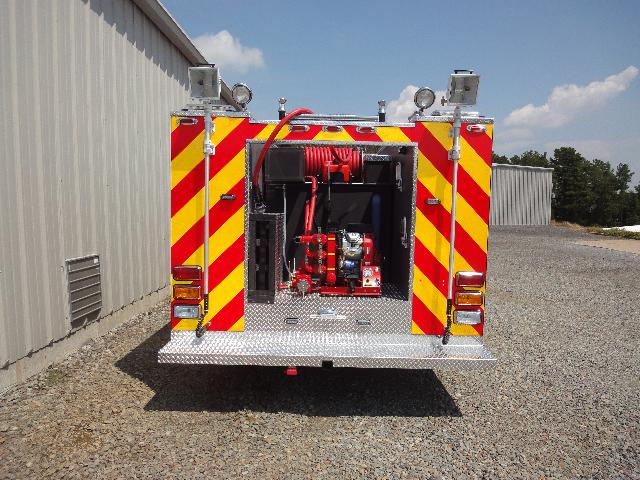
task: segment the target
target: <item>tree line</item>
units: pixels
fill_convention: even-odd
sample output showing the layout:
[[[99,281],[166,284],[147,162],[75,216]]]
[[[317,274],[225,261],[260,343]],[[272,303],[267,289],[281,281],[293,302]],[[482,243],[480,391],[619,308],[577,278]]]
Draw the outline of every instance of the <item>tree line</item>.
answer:
[[[598,159],[587,160],[572,147],[562,147],[554,150],[553,156],[531,150],[509,157],[493,153],[493,163],[553,168],[552,217],[559,221],[566,221],[586,226],[595,226],[610,227],[640,224],[640,184],[634,188],[630,186],[633,173],[627,164],[621,162],[614,170],[610,163]]]

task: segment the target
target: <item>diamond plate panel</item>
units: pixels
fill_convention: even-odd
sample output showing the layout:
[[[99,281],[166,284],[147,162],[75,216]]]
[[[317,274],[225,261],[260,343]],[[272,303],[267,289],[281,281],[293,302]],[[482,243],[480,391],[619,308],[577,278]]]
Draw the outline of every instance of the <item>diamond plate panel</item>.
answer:
[[[445,347],[437,337],[390,334],[309,332],[276,331],[272,332],[207,332],[199,339],[190,331],[172,331],[170,342],[159,351],[159,363],[283,366],[322,366],[323,361],[331,361],[337,367],[429,369],[434,368],[475,368],[492,366],[496,358],[488,351],[477,337],[454,337]]]

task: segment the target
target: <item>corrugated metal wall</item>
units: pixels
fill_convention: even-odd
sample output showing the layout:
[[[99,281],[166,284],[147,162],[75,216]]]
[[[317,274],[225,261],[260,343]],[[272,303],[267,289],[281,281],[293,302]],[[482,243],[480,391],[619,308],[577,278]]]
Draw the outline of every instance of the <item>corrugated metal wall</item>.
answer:
[[[549,224],[551,216],[552,176],[553,169],[545,168],[496,164],[492,165],[490,225],[545,225]]]
[[[0,275],[0,368],[70,333],[64,260],[98,252],[101,262],[103,294],[102,315],[106,315],[168,284],[169,264],[169,112],[184,105],[188,99],[187,59],[130,0],[65,1],[4,0],[0,6]]]

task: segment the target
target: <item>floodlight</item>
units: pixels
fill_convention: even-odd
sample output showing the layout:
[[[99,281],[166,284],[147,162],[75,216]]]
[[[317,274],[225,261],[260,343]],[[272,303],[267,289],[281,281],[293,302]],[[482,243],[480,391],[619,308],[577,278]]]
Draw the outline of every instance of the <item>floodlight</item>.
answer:
[[[242,83],[236,83],[232,88],[232,96],[235,101],[243,107],[245,107],[252,99],[252,92],[250,88],[246,84]]]
[[[449,105],[456,106],[466,106],[475,105],[478,91],[480,75],[474,74],[472,70],[454,70],[454,73],[450,75],[449,82],[446,94],[446,101]]]
[[[221,82],[219,69],[213,65],[203,66],[191,67],[188,69],[190,85],[190,94],[192,98],[207,100],[219,100],[221,92]]]
[[[426,87],[422,87],[417,90],[414,96],[414,102],[416,106],[422,111],[430,107],[434,103],[435,99],[435,93],[431,89]]]

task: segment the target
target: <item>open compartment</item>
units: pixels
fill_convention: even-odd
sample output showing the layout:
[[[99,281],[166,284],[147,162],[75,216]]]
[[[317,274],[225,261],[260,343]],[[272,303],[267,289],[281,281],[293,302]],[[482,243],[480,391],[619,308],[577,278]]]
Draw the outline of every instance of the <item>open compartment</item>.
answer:
[[[278,230],[281,236],[269,246],[273,257],[279,257],[279,262],[270,262],[278,271],[268,277],[283,279],[277,287],[266,294],[256,294],[251,288],[258,283],[250,276],[255,275],[264,278],[263,263],[252,257],[258,249],[252,244],[247,247],[248,301],[252,304],[296,304],[296,310],[304,309],[305,303],[312,314],[317,313],[318,305],[358,305],[357,310],[375,313],[376,305],[391,299],[410,305],[412,293],[413,247],[415,212],[415,177],[417,161],[416,145],[381,143],[333,144],[331,153],[327,142],[279,142],[268,151],[260,177],[260,194],[258,199],[253,190],[247,197],[247,209],[249,213],[249,240],[257,238],[254,219],[261,215],[276,215],[284,227]],[[248,142],[247,151],[251,175],[264,142]],[[311,227],[308,223],[310,208],[313,212]]]

